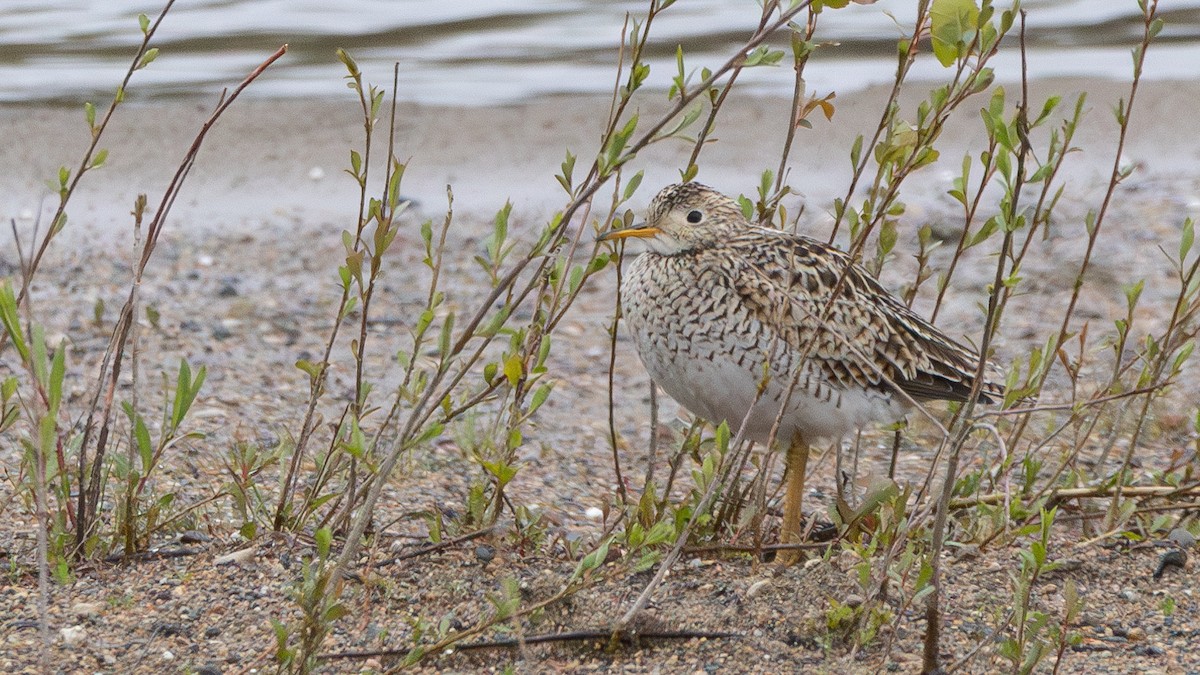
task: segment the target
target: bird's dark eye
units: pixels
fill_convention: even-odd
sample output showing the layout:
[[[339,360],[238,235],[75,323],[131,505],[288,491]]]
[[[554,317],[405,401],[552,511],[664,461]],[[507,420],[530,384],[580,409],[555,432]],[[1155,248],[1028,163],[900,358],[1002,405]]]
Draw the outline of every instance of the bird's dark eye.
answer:
[[[687,214],[686,218],[688,222],[693,224],[697,224],[701,222],[703,218],[703,213],[698,210],[692,210]]]

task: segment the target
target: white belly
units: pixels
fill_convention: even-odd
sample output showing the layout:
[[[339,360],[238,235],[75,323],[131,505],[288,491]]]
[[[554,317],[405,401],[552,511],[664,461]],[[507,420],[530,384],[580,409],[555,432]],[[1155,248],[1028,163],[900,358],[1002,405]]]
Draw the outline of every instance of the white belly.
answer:
[[[691,352],[674,352],[656,348],[661,343],[645,332],[634,336],[642,360],[653,380],[672,398],[693,413],[716,424],[725,421],[735,433],[745,421],[745,437],[766,443],[777,420],[793,376],[774,367],[761,394],[758,389],[764,378],[762,364],[766,350],[761,350],[757,357],[739,359],[722,345],[696,345]],[[820,438],[835,439],[873,422],[897,420],[905,414],[905,406],[882,392],[859,390],[839,390],[827,385],[817,385],[802,372],[791,392],[787,408],[775,437],[785,443],[798,431],[809,441]]]
[[[774,340],[758,321],[732,308],[737,306],[702,298],[672,296],[646,281],[636,261],[627,278],[623,306],[625,319],[640,356],[652,379],[672,398],[693,413],[715,424],[725,421],[735,433],[745,421],[745,437],[766,443],[787,397],[787,407],[774,438],[786,444],[797,431],[809,442],[820,438],[835,439],[873,422],[900,420],[907,406],[885,391],[841,387],[799,361],[799,353]]]

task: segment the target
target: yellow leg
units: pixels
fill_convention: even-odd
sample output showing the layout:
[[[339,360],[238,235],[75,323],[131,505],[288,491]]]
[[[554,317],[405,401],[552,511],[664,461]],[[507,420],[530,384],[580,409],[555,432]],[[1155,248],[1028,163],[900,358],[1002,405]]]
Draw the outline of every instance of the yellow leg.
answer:
[[[782,544],[800,543],[802,524],[802,505],[809,451],[809,447],[800,434],[796,433],[792,438],[786,453],[786,465],[784,506],[780,540]],[[799,550],[783,550],[777,557],[777,561],[786,566],[792,565],[798,562],[801,556]]]

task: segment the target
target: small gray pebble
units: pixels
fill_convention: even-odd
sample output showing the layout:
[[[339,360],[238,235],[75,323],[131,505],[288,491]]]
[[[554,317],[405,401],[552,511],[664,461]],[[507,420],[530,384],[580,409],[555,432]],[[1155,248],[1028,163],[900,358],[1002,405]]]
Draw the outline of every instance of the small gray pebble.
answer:
[[[220,279],[220,286],[218,292],[218,297],[235,297],[239,295],[238,286],[241,280],[236,276],[225,276]]]
[[[491,545],[481,544],[475,548],[475,557],[485,566],[495,558],[496,551]]]
[[[167,637],[174,636],[182,636],[186,637],[190,632],[183,624],[175,622],[159,620],[154,622],[151,626],[151,631],[157,636]]]
[[[1134,649],[1134,652],[1139,655],[1146,656],[1161,656],[1165,654],[1165,650],[1159,647],[1152,645],[1140,645]]]
[[[214,638],[220,635],[222,631],[219,626],[209,626],[204,632],[205,638]]]
[[[1187,530],[1183,528],[1174,528],[1168,536],[1168,540],[1181,548],[1186,549],[1192,548],[1196,542],[1195,537]]]

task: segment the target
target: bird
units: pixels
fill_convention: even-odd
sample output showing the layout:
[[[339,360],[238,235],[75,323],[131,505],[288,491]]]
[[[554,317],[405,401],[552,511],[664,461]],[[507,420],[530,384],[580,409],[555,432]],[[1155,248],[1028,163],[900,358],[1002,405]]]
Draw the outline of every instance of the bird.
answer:
[[[690,182],[666,186],[649,202],[645,222],[601,233],[599,241],[643,241],[645,250],[627,267],[621,287],[621,314],[641,360],[654,383],[693,414],[717,425],[724,421],[744,438],[786,449],[784,504],[779,541],[786,545],[801,540],[803,494],[810,444],[819,439],[835,440],[872,423],[900,421],[915,403],[933,400],[968,401],[973,390],[981,356],[911,310],[843,250],[806,236],[750,223],[736,201],[706,185]],[[1004,388],[990,377],[990,364],[976,395],[980,404],[1001,400]],[[799,560],[793,549],[778,557],[785,564]]]

